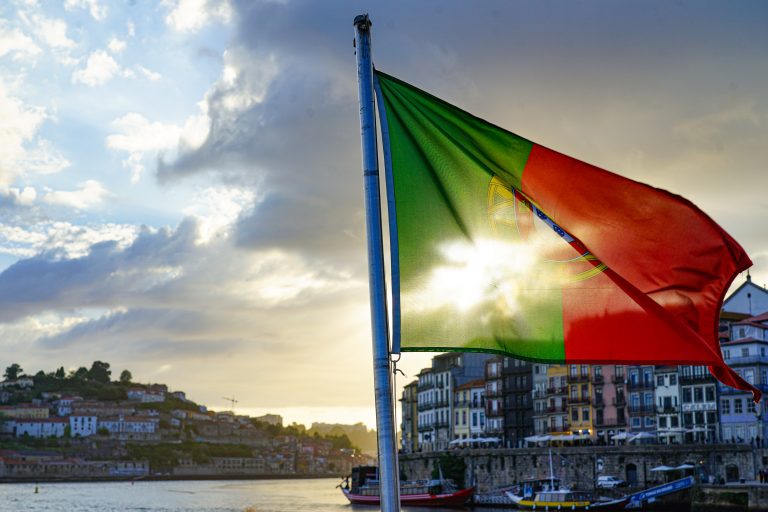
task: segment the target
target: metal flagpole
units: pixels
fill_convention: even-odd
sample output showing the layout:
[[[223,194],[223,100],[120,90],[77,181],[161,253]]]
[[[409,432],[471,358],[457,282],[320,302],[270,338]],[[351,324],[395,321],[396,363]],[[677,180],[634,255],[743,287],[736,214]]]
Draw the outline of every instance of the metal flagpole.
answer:
[[[367,14],[356,16],[354,20],[359,92],[363,170],[364,178],[370,299],[372,332],[375,399],[378,442],[381,510],[385,512],[396,512],[400,511],[398,472],[396,457],[393,398],[389,349],[386,295],[378,169],[377,135],[376,131],[370,34],[371,23]]]

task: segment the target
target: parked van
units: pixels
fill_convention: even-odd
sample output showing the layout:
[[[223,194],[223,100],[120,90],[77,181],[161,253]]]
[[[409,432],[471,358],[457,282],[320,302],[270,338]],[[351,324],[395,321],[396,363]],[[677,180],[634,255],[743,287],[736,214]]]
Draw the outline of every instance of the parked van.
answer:
[[[617,478],[613,476],[598,476],[596,487],[601,488],[612,488],[619,487],[627,485],[625,481]]]

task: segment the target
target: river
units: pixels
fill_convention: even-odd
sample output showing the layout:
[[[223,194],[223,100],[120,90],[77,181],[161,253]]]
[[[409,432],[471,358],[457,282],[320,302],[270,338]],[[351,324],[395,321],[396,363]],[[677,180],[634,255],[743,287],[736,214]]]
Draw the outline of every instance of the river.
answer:
[[[0,484],[0,511],[49,512],[118,512],[131,511],[164,512],[342,512],[378,510],[373,507],[351,507],[336,486],[340,481],[336,479],[299,479],[291,480],[187,481],[152,481],[87,483],[39,483],[35,494],[36,484]],[[406,507],[404,511],[437,511],[432,509]],[[482,511],[492,512],[490,508]]]

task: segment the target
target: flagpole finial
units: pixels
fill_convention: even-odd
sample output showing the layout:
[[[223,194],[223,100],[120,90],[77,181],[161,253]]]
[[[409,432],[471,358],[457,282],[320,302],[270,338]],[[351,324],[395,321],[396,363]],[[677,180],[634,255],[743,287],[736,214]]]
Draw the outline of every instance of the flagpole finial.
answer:
[[[362,25],[361,29],[366,30],[370,28],[372,24],[370,20],[368,13],[359,15],[354,18],[353,25],[357,27],[357,26]]]

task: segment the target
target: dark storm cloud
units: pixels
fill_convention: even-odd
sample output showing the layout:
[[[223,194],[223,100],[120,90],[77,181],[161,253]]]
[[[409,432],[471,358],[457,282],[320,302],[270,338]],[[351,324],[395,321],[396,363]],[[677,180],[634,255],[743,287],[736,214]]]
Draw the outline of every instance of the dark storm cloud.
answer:
[[[369,8],[374,24],[374,57],[378,66],[527,137],[638,179],[683,193],[682,187],[696,178],[692,156],[716,148],[705,139],[713,133],[680,130],[681,120],[714,116],[763,91],[766,72],[743,62],[767,61],[759,49],[768,46],[768,37],[757,13],[767,14],[764,4],[745,2],[741,10],[718,4],[579,2],[569,4],[542,2],[484,2],[481,7],[460,2],[390,2],[385,5],[354,2],[234,2],[238,27],[232,46],[240,73],[235,84],[217,84],[207,98],[212,127],[207,141],[197,150],[184,152],[176,162],[159,162],[158,177],[165,181],[212,170],[258,189],[262,201],[240,219],[235,240],[245,248],[283,247],[311,257],[332,257],[347,264],[361,259],[363,226],[355,65],[352,46],[352,17]],[[264,82],[261,100],[241,110],[226,107],[228,101]],[[733,163],[730,171],[746,177],[756,173],[746,156]],[[702,187],[717,191],[725,183],[708,168],[700,171],[712,176]],[[765,126],[755,135],[755,123],[740,123],[749,138],[765,137]],[[745,132],[742,128],[718,134],[720,145]],[[269,61],[276,65],[276,75],[263,79]],[[765,120],[765,106],[755,106],[755,115]],[[717,68],[731,71],[724,74],[711,71]]]
[[[108,306],[119,304],[118,296],[141,293],[167,278],[162,272],[156,275],[155,270],[181,264],[194,249],[196,226],[193,221],[185,221],[174,231],[165,229],[154,232],[144,229],[129,247],[121,249],[116,242],[103,242],[92,245],[88,254],[79,258],[67,258],[59,252],[48,252],[18,261],[0,273],[0,321],[10,321],[46,310],[69,310],[81,307],[96,306]]]

